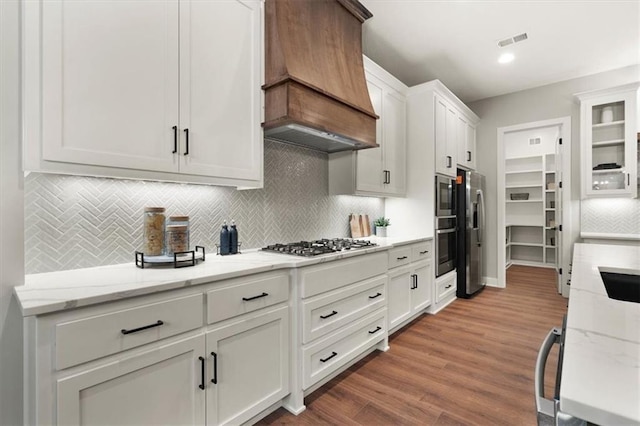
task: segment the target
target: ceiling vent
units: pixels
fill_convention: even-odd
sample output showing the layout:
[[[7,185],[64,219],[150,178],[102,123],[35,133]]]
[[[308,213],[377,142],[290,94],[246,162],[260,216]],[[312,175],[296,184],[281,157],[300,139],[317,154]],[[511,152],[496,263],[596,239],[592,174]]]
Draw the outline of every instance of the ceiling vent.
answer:
[[[498,41],[498,46],[502,48],[512,44],[520,42],[528,39],[528,37],[527,33],[524,33]]]

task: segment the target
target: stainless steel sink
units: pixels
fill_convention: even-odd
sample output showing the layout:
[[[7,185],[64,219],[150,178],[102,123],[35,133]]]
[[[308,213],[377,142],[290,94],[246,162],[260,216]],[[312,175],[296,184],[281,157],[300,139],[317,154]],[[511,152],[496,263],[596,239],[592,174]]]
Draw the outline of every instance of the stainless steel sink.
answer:
[[[640,271],[628,269],[605,267],[599,267],[598,269],[605,286],[609,298],[623,301],[640,303]]]

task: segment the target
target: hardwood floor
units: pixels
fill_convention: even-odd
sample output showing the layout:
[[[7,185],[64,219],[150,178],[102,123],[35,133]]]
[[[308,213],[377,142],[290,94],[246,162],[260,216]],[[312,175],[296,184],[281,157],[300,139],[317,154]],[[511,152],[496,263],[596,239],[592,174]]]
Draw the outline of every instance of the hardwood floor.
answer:
[[[567,300],[556,293],[553,269],[513,266],[507,272],[507,289],[486,288],[472,300],[458,299],[439,314],[422,316],[390,337],[390,350],[384,353],[375,351],[305,399],[307,409],[297,417],[281,408],[260,421],[259,425],[289,424],[382,425],[536,425],[534,395],[534,369],[538,349],[548,330],[554,326],[561,326],[563,316],[566,312]],[[546,395],[552,394],[557,355],[555,348],[547,364]]]

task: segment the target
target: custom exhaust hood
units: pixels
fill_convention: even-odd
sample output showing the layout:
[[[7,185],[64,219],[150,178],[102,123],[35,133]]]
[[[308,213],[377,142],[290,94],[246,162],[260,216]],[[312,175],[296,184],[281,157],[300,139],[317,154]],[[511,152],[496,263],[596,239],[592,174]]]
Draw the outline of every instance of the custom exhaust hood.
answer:
[[[362,54],[362,23],[373,15],[356,0],[266,0],[265,35],[265,121],[263,125],[265,137],[328,152],[362,149],[376,147],[376,121],[378,117],[372,107],[365,78]]]

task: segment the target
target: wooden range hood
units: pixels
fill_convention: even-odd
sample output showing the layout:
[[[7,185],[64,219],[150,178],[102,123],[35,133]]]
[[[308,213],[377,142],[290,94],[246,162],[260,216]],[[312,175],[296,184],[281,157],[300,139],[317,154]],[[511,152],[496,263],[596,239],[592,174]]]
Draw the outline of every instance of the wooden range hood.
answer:
[[[362,54],[362,23],[372,15],[358,0],[266,0],[265,37],[265,121],[263,125],[265,137],[329,152],[376,147],[376,121],[378,117],[373,109],[366,84]]]

